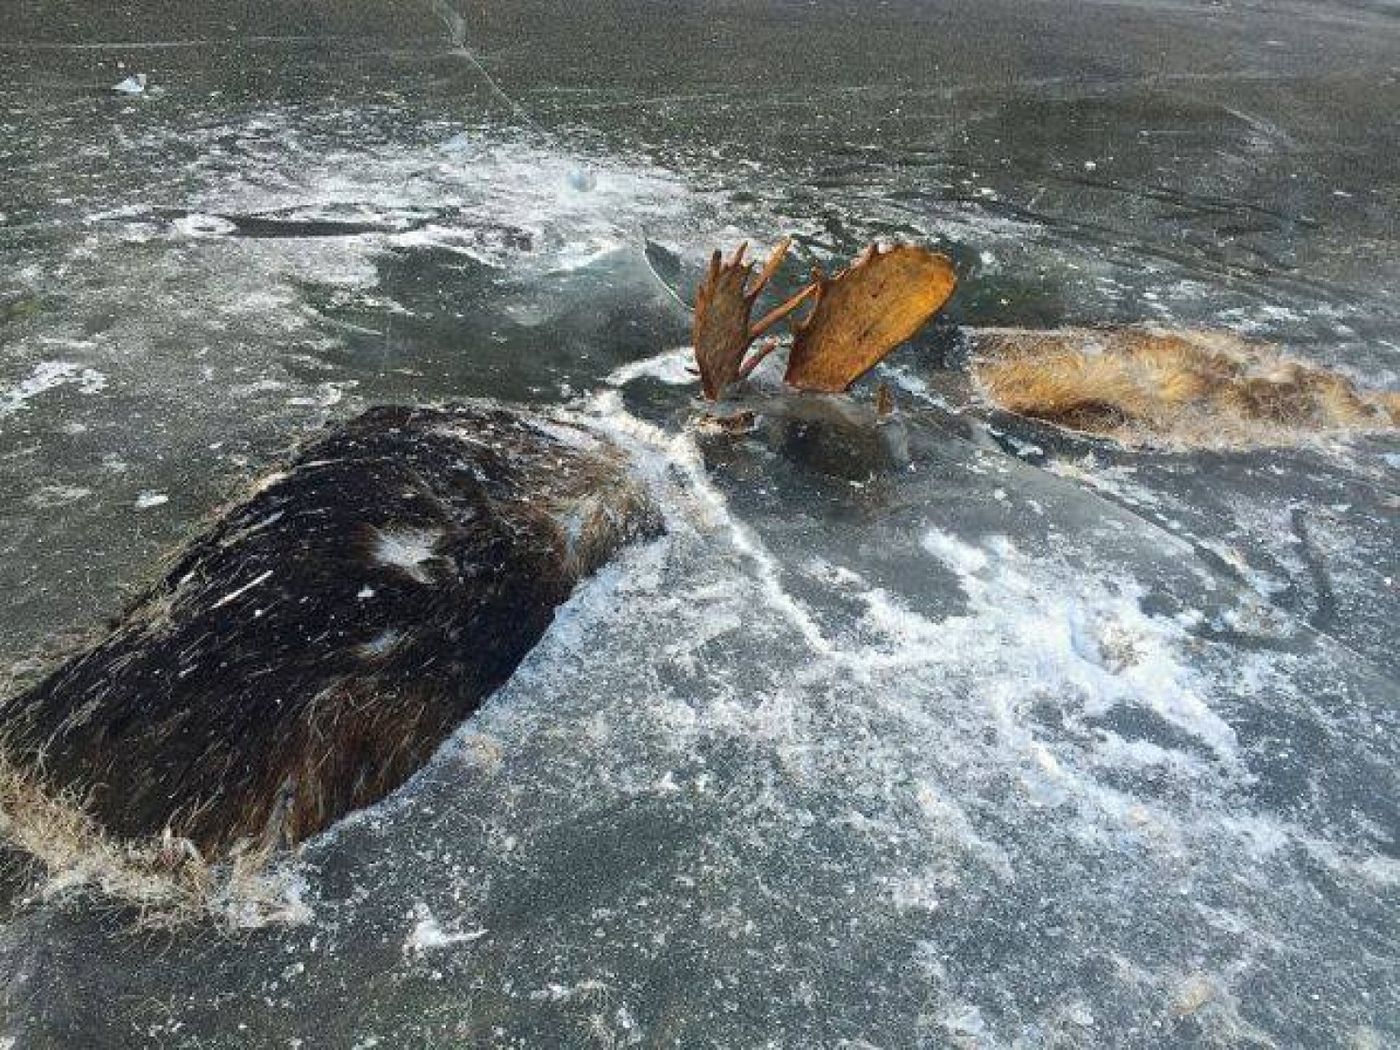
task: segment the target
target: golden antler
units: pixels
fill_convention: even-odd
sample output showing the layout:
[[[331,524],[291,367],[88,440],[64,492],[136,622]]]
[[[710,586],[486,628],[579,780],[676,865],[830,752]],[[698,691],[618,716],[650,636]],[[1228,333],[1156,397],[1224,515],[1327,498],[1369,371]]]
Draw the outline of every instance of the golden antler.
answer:
[[[784,381],[800,389],[824,392],[842,392],[917,331],[947,302],[956,285],[956,275],[950,259],[921,247],[901,244],[882,252],[877,245],[871,245],[847,268],[830,279],[816,272],[816,302],[806,319],[792,325],[795,334]]]
[[[749,282],[755,264],[744,260],[747,243],[741,245],[729,261],[723,261],[720,251],[714,251],[707,273],[698,290],[693,328],[693,344],[705,398],[716,401],[728,385],[747,376],[777,345],[772,340],[745,362],[745,357],[751,345],[781,319],[790,314],[816,290],[816,285],[810,285],[767,314],[756,324],[750,324],[753,306],[763,290],[778,270],[791,244],[791,238],[786,238],[776,247],[751,288]]]

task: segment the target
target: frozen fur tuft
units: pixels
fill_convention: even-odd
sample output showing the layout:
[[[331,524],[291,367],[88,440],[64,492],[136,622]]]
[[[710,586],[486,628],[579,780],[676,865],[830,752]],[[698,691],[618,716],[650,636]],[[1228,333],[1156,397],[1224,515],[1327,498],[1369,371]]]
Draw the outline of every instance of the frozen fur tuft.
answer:
[[[1121,327],[1117,329],[987,330],[977,334],[973,373],[984,395],[1001,409],[1132,444],[1160,444],[1190,447],[1232,447],[1293,444],[1319,433],[1382,430],[1400,426],[1400,393],[1364,391],[1340,374],[1288,358],[1270,346],[1252,343],[1230,333]]]

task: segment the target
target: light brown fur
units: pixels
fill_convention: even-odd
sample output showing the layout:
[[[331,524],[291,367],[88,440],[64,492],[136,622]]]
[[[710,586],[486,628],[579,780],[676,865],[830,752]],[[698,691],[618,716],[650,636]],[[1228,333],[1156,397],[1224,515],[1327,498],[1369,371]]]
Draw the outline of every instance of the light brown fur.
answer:
[[[1003,410],[1114,438],[1126,444],[1157,443],[1203,447],[1287,444],[1321,432],[1384,430],[1400,426],[1400,393],[1361,390],[1342,375],[1286,357],[1270,346],[1251,342],[1230,333],[1141,328],[1037,330],[988,329],[977,333],[973,375],[986,397]]]

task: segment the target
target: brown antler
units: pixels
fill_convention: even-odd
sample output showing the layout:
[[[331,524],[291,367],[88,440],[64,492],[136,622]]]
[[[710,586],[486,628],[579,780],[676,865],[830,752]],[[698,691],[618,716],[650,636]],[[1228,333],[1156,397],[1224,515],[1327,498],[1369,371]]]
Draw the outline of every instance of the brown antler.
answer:
[[[789,315],[817,289],[811,284],[767,314],[756,324],[751,324],[753,306],[780,266],[791,244],[789,237],[776,247],[750,288],[754,264],[744,260],[747,243],[741,245],[726,263],[718,249],[714,252],[706,275],[698,288],[693,326],[693,344],[705,398],[716,401],[728,385],[747,376],[777,345],[770,341],[746,362],[745,358],[751,345],[781,319]]]
[[[847,268],[829,279],[816,272],[816,302],[807,318],[793,325],[794,338],[784,381],[800,389],[825,392],[842,392],[926,323],[947,301],[956,285],[956,275],[950,259],[921,247],[901,244],[882,252],[877,245],[871,245]]]

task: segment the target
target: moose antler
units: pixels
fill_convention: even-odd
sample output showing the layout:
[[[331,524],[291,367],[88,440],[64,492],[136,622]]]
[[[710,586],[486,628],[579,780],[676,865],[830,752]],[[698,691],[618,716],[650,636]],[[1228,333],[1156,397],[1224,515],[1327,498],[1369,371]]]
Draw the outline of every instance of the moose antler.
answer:
[[[754,283],[749,287],[755,264],[744,260],[747,243],[741,245],[726,263],[718,249],[713,253],[707,273],[698,290],[692,334],[695,354],[705,398],[716,401],[728,385],[747,376],[777,346],[776,341],[770,341],[746,361],[750,346],[780,320],[790,314],[817,290],[815,285],[808,286],[764,316],[757,324],[750,323],[753,306],[780,266],[791,244],[791,238],[786,238],[776,246]]]
[[[794,338],[784,381],[800,389],[823,392],[842,392],[919,329],[947,302],[956,285],[956,275],[950,259],[921,247],[904,244],[882,251],[873,243],[846,269],[830,278],[814,271],[816,301],[806,319],[793,324]]]

